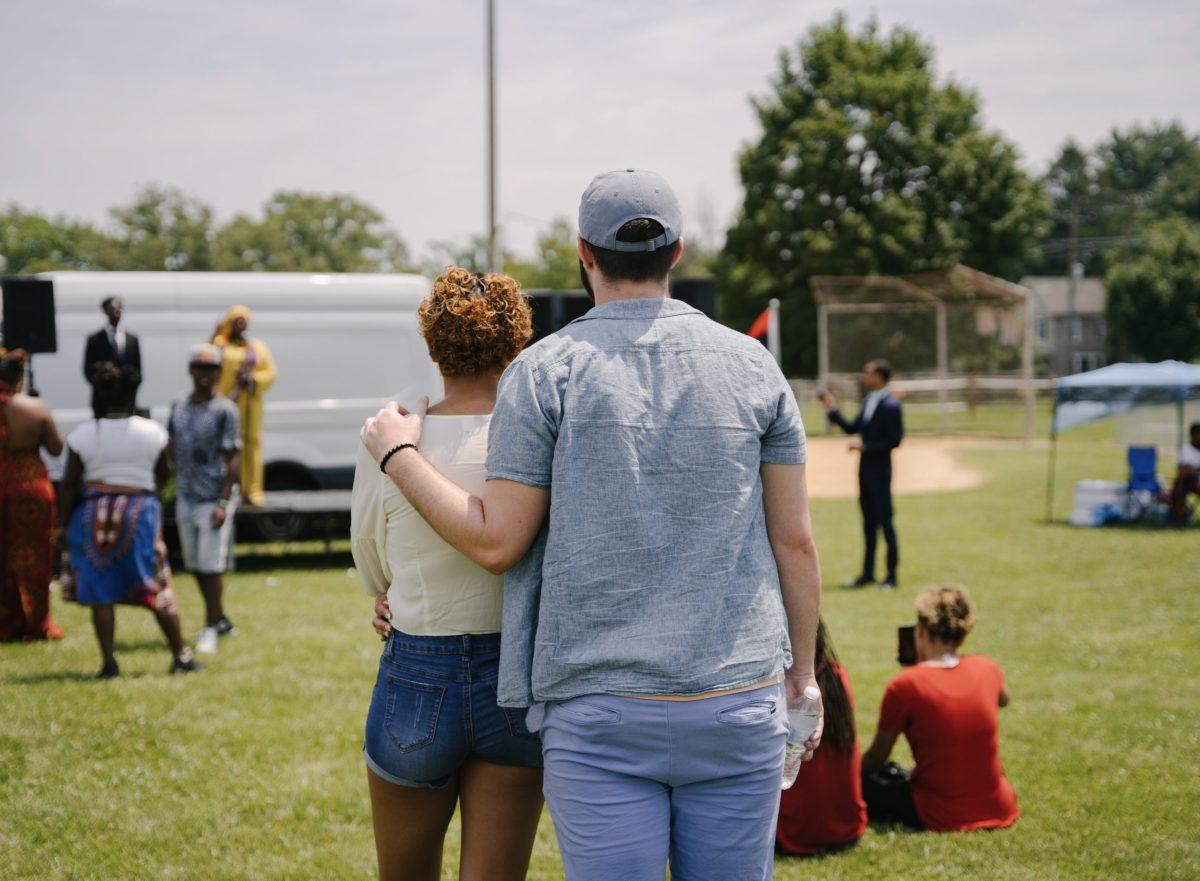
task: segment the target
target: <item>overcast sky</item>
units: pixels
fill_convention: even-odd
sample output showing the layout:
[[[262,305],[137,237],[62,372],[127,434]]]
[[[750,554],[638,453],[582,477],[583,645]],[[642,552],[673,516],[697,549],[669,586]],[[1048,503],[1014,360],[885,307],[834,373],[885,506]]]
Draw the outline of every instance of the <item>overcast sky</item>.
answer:
[[[214,205],[220,219],[257,208],[275,188],[348,191],[377,205],[418,255],[435,239],[464,240],[485,227],[484,0],[236,0],[0,0],[0,202],[103,222],[107,207],[129,200],[140,183],[172,183]],[[1170,0],[1094,2],[904,0],[832,3],[791,0],[611,0],[498,0],[499,212],[506,243],[527,252],[537,231],[558,213],[574,217],[579,195],[594,172],[631,165],[659,170],[675,185],[694,233],[727,226],[741,199],[735,159],[741,144],[758,134],[747,96],[765,91],[780,47],[842,8],[857,27],[876,9],[883,24],[911,25],[936,46],[939,72],[978,90],[986,123],[1017,142],[1030,169],[1041,170],[1066,137],[1095,143],[1113,126],[1173,118],[1200,132],[1200,3]]]

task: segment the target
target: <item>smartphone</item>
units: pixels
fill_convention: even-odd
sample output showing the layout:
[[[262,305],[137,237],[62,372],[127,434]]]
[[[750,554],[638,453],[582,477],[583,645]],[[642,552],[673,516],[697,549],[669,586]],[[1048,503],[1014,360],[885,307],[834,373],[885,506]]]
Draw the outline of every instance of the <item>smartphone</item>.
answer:
[[[915,640],[915,625],[897,627],[898,645],[897,662],[903,666],[911,666],[917,664],[917,658]]]

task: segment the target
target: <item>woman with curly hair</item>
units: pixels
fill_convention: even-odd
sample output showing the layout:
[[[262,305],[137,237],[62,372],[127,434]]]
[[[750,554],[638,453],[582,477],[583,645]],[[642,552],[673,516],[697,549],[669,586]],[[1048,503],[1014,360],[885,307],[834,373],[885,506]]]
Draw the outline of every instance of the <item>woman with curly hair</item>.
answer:
[[[69,556],[63,572],[63,594],[90,608],[103,663],[98,678],[114,678],[120,674],[114,648],[115,604],[129,604],[152,611],[170,646],[173,658],[169,673],[187,673],[198,669],[190,649],[183,644],[177,603],[166,558],[158,493],[168,476],[167,431],[157,423],[132,413],[140,375],[134,367],[108,364],[96,371],[96,388],[105,406],[104,416],[77,426],[66,438],[69,454],[62,486],[61,518]]]
[[[55,514],[55,493],[40,455],[42,449],[57,457],[64,445],[50,410],[39,400],[22,393],[27,352],[19,349],[10,351],[0,348],[0,641],[59,639],[64,633],[50,618],[50,585],[53,575]]]
[[[366,451],[361,447],[353,489],[352,534],[354,559],[367,592],[377,597],[374,625],[385,643],[367,719],[364,747],[381,879],[440,879],[443,838],[457,805],[461,806],[462,832],[459,878],[465,881],[524,879],[542,807],[541,741],[525,727],[524,712],[500,707],[497,702],[502,580],[452,548],[424,521]],[[531,308],[513,278],[452,267],[440,275],[418,311],[420,330],[444,380],[444,397],[429,408],[420,450],[443,474],[478,493],[484,486],[488,432],[500,375],[532,336]]]
[[[1001,767],[998,746],[998,710],[1011,700],[999,665],[982,655],[963,655],[958,651],[975,624],[975,613],[967,592],[958,586],[939,586],[926,591],[917,598],[916,663],[895,676],[885,690],[875,739],[862,758],[863,788],[870,818],[881,822],[895,821],[936,832],[1008,827],[1020,816],[1015,794]],[[908,774],[887,760],[900,733],[907,737],[916,765]]]

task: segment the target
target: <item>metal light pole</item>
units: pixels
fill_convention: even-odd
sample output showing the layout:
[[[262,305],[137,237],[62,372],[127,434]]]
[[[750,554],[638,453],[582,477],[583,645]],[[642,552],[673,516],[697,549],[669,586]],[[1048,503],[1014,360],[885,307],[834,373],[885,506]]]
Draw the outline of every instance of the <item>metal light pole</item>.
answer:
[[[487,257],[487,269],[491,272],[498,272],[496,249],[496,186],[495,173],[496,169],[495,148],[495,45],[494,0],[487,0],[487,128],[488,155],[487,160],[488,212]]]
[[[776,298],[772,298],[769,302],[770,314],[768,323],[767,342],[768,350],[777,362],[781,364],[781,333],[779,315],[780,301]]]

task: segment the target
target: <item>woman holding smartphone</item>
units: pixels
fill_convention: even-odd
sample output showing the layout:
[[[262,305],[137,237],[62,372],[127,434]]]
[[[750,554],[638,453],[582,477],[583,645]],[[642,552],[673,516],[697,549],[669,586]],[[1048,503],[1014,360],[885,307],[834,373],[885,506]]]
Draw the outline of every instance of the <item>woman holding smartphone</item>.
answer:
[[[364,747],[381,879],[433,881],[441,877],[442,840],[457,805],[461,808],[462,836],[459,877],[463,881],[518,881],[525,877],[542,808],[541,741],[525,727],[524,712],[498,706],[497,691],[503,577],[493,575],[453,549],[417,513],[363,447],[357,464],[352,503],[353,555],[365,587],[377,600],[375,624],[385,642],[367,721]],[[501,373],[526,344],[532,333],[531,310],[514,279],[448,267],[417,311],[422,334],[444,379],[445,397],[428,408],[420,453],[452,480],[477,493],[483,490],[489,424]]]
[[[899,822],[934,832],[1009,827],[1019,816],[1016,796],[1001,767],[998,744],[998,710],[1011,700],[999,665],[984,656],[960,654],[961,646],[975,624],[975,612],[965,589],[943,585],[926,591],[916,599],[917,621],[915,632],[916,663],[896,675],[885,690],[875,739],[862,757],[863,791],[871,820]],[[905,734],[916,760],[910,775],[887,762],[899,734]],[[905,652],[901,633],[901,656]]]

